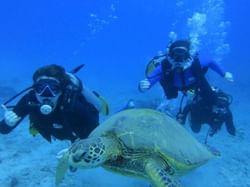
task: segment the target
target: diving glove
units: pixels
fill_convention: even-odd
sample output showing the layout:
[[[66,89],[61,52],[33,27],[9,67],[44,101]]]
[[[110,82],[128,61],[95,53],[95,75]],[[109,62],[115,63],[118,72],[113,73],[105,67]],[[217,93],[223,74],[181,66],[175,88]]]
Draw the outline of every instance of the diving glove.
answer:
[[[4,111],[5,111],[4,116],[4,120],[7,125],[11,127],[15,126],[17,122],[22,118],[18,116],[15,112],[11,111],[3,104],[1,106]]]
[[[4,116],[4,120],[7,125],[11,127],[15,126],[17,123],[17,122],[22,118],[18,116],[15,112],[7,110],[6,112],[5,110]]]
[[[224,78],[229,81],[232,82],[234,81],[232,73],[228,72],[225,72]]]
[[[150,87],[151,85],[151,84],[148,79],[143,79],[145,80],[141,80],[139,84],[139,90],[143,92],[147,91]]]
[[[182,112],[178,112],[176,116],[176,120],[181,124],[184,125],[185,123],[185,118],[183,113]]]

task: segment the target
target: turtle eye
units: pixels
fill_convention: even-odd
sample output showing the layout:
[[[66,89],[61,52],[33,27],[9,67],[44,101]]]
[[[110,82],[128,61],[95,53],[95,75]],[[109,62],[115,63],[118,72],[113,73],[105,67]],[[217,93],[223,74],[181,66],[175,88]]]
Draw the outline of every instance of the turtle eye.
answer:
[[[80,157],[79,157],[75,155],[74,157],[73,155],[73,162],[76,163],[80,162],[81,161]]]
[[[80,157],[83,158],[86,154],[86,152],[83,152]]]
[[[100,153],[101,149],[98,147],[97,146],[94,150],[95,153]]]

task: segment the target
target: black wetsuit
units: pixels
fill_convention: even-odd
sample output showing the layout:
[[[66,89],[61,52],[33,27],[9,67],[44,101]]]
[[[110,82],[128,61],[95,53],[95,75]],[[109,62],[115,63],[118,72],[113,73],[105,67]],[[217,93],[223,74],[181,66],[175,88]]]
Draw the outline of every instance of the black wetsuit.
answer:
[[[49,115],[45,115],[41,114],[40,110],[39,103],[36,98],[35,94],[33,90],[32,90],[22,97],[13,110],[21,119],[15,126],[11,127],[7,125],[3,119],[0,123],[0,133],[5,134],[10,132],[19,125],[23,118],[29,116],[31,126],[38,130],[38,131],[44,138],[50,142],[53,137],[60,140],[69,140],[73,142],[75,139],[80,138],[82,139],[87,137],[92,130],[99,125],[99,113],[93,105],[86,101],[84,97],[81,93],[72,95],[71,96],[75,98],[68,103],[64,102],[69,100],[73,98],[65,98],[67,94],[62,94],[59,99],[56,108]]]
[[[200,132],[201,126],[203,124],[207,124],[211,127],[211,131],[210,135],[212,135],[216,133],[221,127],[224,123],[225,123],[227,131],[232,135],[235,135],[235,127],[233,121],[233,117],[228,105],[224,104],[224,106],[217,106],[220,104],[216,103],[216,104],[211,106],[211,105],[207,103],[204,99],[199,99],[201,100],[194,99],[193,101],[185,106],[181,115],[181,118],[178,119],[178,114],[177,116],[177,120],[183,124],[185,123],[187,115],[190,113],[190,122],[192,131],[197,133]]]

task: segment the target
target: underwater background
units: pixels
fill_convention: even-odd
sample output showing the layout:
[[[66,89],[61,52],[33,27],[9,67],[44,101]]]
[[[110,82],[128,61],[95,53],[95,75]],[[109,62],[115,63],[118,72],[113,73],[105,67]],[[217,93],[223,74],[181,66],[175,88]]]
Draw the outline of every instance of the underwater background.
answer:
[[[144,94],[138,92],[137,87],[139,81],[144,78],[144,72],[147,62],[160,51],[164,51],[169,41],[169,35],[177,35],[178,39],[189,38],[195,43],[198,51],[216,60],[228,71],[233,73],[235,81],[231,84],[216,74],[209,72],[208,78],[212,85],[216,85],[234,97],[231,107],[237,132],[235,137],[229,136],[224,127],[213,137],[208,139],[208,143],[220,151],[222,155],[219,159],[214,160],[181,178],[183,186],[194,187],[225,187],[250,187],[250,138],[249,134],[250,116],[250,95],[249,78],[250,44],[249,0],[174,0],[170,1],[164,0],[78,0],[68,1],[64,0],[22,1],[0,1],[0,99],[1,103],[25,88],[31,85],[33,72],[41,66],[54,63],[61,65],[70,70],[81,64],[85,64],[84,68],[77,74],[86,86],[101,93],[106,99],[110,106],[111,113],[117,112],[130,98],[142,100],[150,100],[161,99],[163,93],[160,87],[156,86],[150,91]],[[54,141],[51,145],[39,136],[33,138],[28,132],[28,120],[24,120],[14,131],[7,135],[0,135],[0,186],[7,187],[54,187],[55,168],[57,163],[56,155],[58,151],[68,146],[67,142]],[[62,187],[149,187],[148,181],[125,177],[97,168],[98,169],[80,170],[75,173],[68,173]],[[192,134],[203,143],[207,130],[205,126],[199,134]],[[189,126],[184,126],[190,131]],[[102,121],[106,117],[101,117]]]

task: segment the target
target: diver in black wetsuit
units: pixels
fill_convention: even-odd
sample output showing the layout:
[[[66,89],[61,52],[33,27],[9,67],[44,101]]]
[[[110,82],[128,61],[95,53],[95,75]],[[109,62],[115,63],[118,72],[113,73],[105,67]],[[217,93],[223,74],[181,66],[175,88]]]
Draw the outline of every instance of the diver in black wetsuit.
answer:
[[[30,131],[33,135],[40,133],[46,140],[50,142],[54,139],[65,140],[69,140],[73,142],[78,138],[86,138],[93,129],[99,125],[99,108],[91,101],[98,103],[100,99],[91,92],[85,93],[89,91],[83,87],[81,81],[72,74],[65,72],[64,68],[54,64],[39,68],[33,75],[33,85],[29,91],[23,96],[12,110],[5,109],[4,119],[0,123],[0,133],[7,134],[17,127],[26,116],[29,116],[30,124]]]
[[[227,132],[235,137],[236,131],[233,121],[233,116],[231,111],[229,107],[232,101],[231,96],[225,93],[221,90],[217,88],[212,89],[215,94],[216,98],[216,103],[212,105],[207,103],[207,101],[198,95],[195,96],[193,100],[184,107],[183,112],[178,113],[176,118],[181,124],[185,124],[186,120],[188,114],[190,114],[190,123],[192,131],[196,133],[200,132],[201,126],[204,124],[208,124],[210,127],[210,131],[209,135],[212,136],[220,130],[220,129],[225,122]]]

